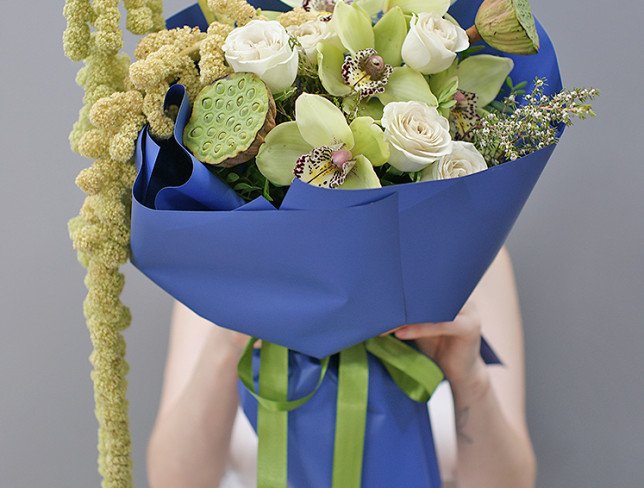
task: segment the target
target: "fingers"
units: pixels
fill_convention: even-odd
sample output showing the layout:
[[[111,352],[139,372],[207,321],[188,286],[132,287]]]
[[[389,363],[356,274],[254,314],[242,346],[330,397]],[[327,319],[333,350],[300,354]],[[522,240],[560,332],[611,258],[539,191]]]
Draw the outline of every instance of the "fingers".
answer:
[[[453,322],[442,322],[440,323],[421,323],[405,325],[395,330],[394,334],[397,338],[407,340],[416,339],[424,337],[450,336],[459,335],[459,333]]]
[[[435,337],[443,335],[450,336],[455,336],[471,334],[480,334],[481,329],[479,316],[473,301],[468,300],[459,313],[453,321],[430,323],[432,322],[423,323],[409,324],[401,326],[380,334],[381,337],[392,334],[401,339],[410,340],[425,337]]]
[[[453,321],[447,322],[409,324],[398,328],[393,331],[397,338],[407,340],[416,339],[426,337],[449,336],[459,336],[480,335],[481,331],[481,326],[479,317],[474,306],[466,305]]]
[[[379,335],[379,337],[383,337],[394,333],[401,328],[405,326],[401,326],[396,328],[395,328],[385,332]]]

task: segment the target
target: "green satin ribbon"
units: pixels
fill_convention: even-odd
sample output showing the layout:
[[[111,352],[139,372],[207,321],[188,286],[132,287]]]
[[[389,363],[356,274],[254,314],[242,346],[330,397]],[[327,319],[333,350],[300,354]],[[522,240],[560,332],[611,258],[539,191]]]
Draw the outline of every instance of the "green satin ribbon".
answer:
[[[338,386],[334,448],[332,483],[333,488],[344,487],[361,487],[361,482],[368,395],[368,386],[369,374],[367,352],[363,343],[341,351],[339,355]]]
[[[367,351],[378,358],[383,364],[399,388],[411,399],[422,403],[427,402],[443,377],[442,372],[432,360],[407,344],[391,336],[374,338],[339,352],[338,388],[332,483],[332,488],[360,488],[361,484],[367,409],[369,372]],[[288,400],[288,349],[263,341],[260,355],[259,392],[255,392],[252,367],[252,349],[258,338],[253,338],[249,342],[239,362],[238,371],[241,381],[258,402],[258,488],[287,488],[288,412],[304,404],[316,393],[323,381],[328,368],[329,358],[321,360],[320,374],[315,388],[305,396],[294,400]]]
[[[254,345],[259,339],[251,338],[246,347],[238,364],[238,375],[244,385],[258,402],[257,434],[260,441],[258,447],[258,488],[287,488],[288,412],[306,403],[318,390],[328,370],[329,357],[322,359],[320,373],[316,386],[309,394],[294,400],[288,400],[288,349],[278,345],[263,341],[260,353],[259,392],[255,391],[253,380],[252,353]]]

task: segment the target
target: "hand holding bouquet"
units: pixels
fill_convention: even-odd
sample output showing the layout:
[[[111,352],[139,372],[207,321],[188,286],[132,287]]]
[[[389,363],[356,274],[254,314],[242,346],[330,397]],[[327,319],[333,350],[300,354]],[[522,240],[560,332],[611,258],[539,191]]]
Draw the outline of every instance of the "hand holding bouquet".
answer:
[[[553,47],[524,0],[449,1],[381,0],[308,0],[291,10],[276,0],[251,5],[242,0],[207,0],[170,18],[163,30],[159,1],[126,2],[129,29],[146,35],[136,48],[134,63],[120,53],[117,0],[67,0],[65,46],[71,59],[86,60],[77,80],[86,89],[85,104],[71,136],[72,148],[97,161],[76,180],[89,197],[69,228],[81,262],[88,268],[86,314],[95,349],[93,358],[99,432],[100,469],[108,486],[128,486],[131,474],[125,393],[125,345],[120,331],[129,325],[129,314],[118,298],[124,282],[118,267],[128,259],[156,283],[199,314],[223,326],[263,340],[261,354],[249,349],[240,364],[245,409],[260,433],[259,479],[264,486],[284,486],[288,477],[295,486],[438,486],[439,478],[425,404],[443,374],[429,358],[393,336],[378,337],[394,325],[452,321],[502,245],[566,125],[593,113],[586,101],[597,95],[595,90],[562,91]],[[499,362],[489,345],[482,340],[480,354],[487,363]],[[398,472],[382,472],[385,459],[400,466]]]

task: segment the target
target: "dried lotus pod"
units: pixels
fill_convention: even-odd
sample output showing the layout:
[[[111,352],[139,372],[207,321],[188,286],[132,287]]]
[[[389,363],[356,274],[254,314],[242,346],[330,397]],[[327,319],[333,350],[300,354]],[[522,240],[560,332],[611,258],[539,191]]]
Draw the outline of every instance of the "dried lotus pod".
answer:
[[[481,39],[492,47],[501,51],[512,54],[535,54],[539,49],[539,38],[531,8],[528,0],[484,0],[477,13],[474,26],[470,27],[467,31],[471,44]]]
[[[276,106],[270,91],[259,77],[250,73],[235,73],[219,79],[203,88],[195,100],[191,117],[184,131],[184,145],[202,162],[225,167],[230,167],[246,162],[255,156],[269,131],[275,127]]]

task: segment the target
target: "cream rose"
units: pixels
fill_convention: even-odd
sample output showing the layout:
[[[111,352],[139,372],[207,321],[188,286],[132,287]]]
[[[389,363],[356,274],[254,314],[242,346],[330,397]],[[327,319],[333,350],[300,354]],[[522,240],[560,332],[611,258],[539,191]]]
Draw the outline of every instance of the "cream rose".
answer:
[[[317,46],[320,41],[334,37],[335,34],[331,26],[331,22],[318,20],[311,20],[299,25],[293,25],[286,28],[289,33],[297,39],[301,47],[301,51],[310,62],[315,65],[317,64]]]
[[[253,20],[244,26],[236,28],[228,35],[222,47],[226,60],[235,72],[249,72],[257,74],[266,84],[273,93],[278,93],[290,87],[296,78],[298,66],[298,51],[290,46],[289,42],[290,38],[283,26],[276,21]]]
[[[460,141],[454,141],[452,152],[436,161],[424,169],[421,174],[421,181],[445,179],[465,176],[474,173],[487,169],[486,161],[480,153],[472,143]]]
[[[449,123],[447,119],[439,114],[436,109],[421,102],[411,101],[407,102],[393,102],[385,105],[381,123],[384,129],[385,137],[390,146],[391,155],[388,163],[400,171],[409,172],[419,171],[452,151],[452,142],[449,130]]]
[[[410,28],[402,47],[402,58],[407,65],[424,74],[435,74],[447,69],[455,59],[456,53],[467,49],[469,45],[469,40],[465,30],[453,22],[433,13],[421,13],[413,16],[410,22]]]

